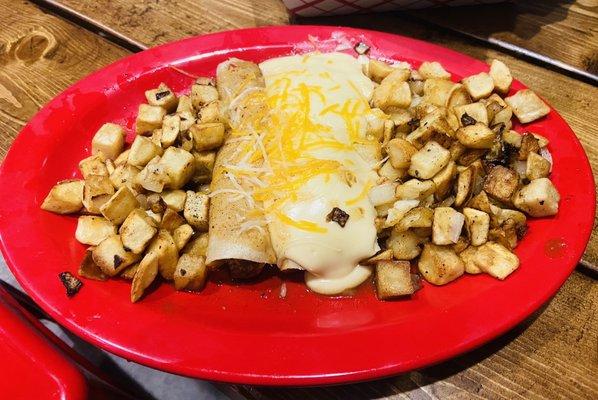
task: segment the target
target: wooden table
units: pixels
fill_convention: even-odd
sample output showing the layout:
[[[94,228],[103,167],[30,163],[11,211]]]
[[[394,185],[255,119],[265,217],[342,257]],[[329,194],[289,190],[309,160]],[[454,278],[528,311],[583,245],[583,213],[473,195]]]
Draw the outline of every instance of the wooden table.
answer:
[[[3,27],[0,31],[0,156],[4,156],[16,134],[44,103],[83,76],[132,52],[187,36],[240,27],[291,23],[290,19],[279,0],[100,0],[92,2],[73,0],[54,0],[18,1],[0,0]],[[433,367],[380,381],[325,388],[293,389],[220,385],[221,389],[234,398],[264,399],[443,398],[490,398],[494,399],[537,398],[598,399],[598,323],[595,312],[598,305],[598,289],[595,282],[598,260],[598,235],[595,230],[581,265],[551,302],[511,332],[473,352]],[[536,2],[529,0],[511,4],[365,16],[351,16],[291,21],[301,23],[345,25],[394,32],[444,45],[483,60],[498,58],[507,62],[516,76],[544,97],[565,117],[584,145],[594,170],[598,172],[598,91],[596,87],[598,68],[598,0]]]

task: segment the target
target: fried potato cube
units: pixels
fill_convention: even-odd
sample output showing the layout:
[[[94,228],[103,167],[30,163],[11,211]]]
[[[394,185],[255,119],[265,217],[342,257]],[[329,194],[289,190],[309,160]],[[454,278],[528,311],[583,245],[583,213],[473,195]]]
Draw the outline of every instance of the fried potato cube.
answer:
[[[460,236],[457,241],[456,243],[451,246],[454,252],[458,254],[459,254],[463,251],[468,247],[470,246],[470,242],[469,239],[464,236]]]
[[[494,82],[491,76],[488,73],[482,72],[481,73],[464,78],[462,82],[470,95],[472,99],[476,101],[482,98],[488,97],[493,92],[494,88]]]
[[[518,229],[525,230],[527,221],[525,214],[519,211],[510,209],[502,209],[498,207],[492,206],[492,212],[491,225],[501,226],[505,224],[507,220],[512,220],[515,224]]]
[[[161,128],[163,119],[166,114],[166,110],[159,106],[154,106],[146,104],[140,104],[138,110],[138,114],[136,120],[136,133],[139,135],[150,135],[154,129],[158,129]]]
[[[450,161],[445,168],[436,174],[432,179],[432,181],[435,185],[434,196],[436,200],[441,200],[445,198],[450,192],[452,185],[454,179],[457,173],[457,169],[455,161]]]
[[[136,272],[139,267],[139,263],[135,263],[131,265],[130,265],[120,272],[119,277],[123,279],[129,280],[133,280]]]
[[[50,191],[44,200],[41,206],[43,210],[49,211],[60,214],[66,214],[78,212],[83,206],[83,200],[85,181],[81,180],[68,180],[57,183]]]
[[[518,229],[517,225],[515,221],[508,218],[504,223],[497,227],[490,229],[488,237],[490,241],[496,242],[504,246],[509,249],[514,249],[517,245],[518,239],[518,235],[517,233]]]
[[[146,137],[137,135],[131,146],[129,155],[128,160],[128,164],[139,167],[143,167],[156,156],[160,156],[162,153],[162,148],[152,140]]]
[[[424,81],[424,101],[431,104],[441,107],[445,107],[448,103],[449,98],[456,88],[458,84],[455,83],[449,80],[443,79],[431,78]]]
[[[521,189],[515,196],[513,202],[516,207],[531,216],[536,217],[540,217],[551,216],[557,214],[560,196],[557,190],[548,178],[540,178],[532,181]]]
[[[186,112],[193,113],[194,111],[193,105],[190,96],[186,95],[182,95],[180,96],[179,97],[176,112],[178,114],[182,112]]]
[[[171,208],[177,212],[183,211],[186,198],[186,192],[182,190],[171,190],[169,191],[165,191],[160,195],[166,205]]]
[[[199,151],[213,150],[223,145],[225,128],[223,123],[206,123],[204,124],[195,124],[190,127],[189,130],[193,138],[194,144],[194,148]]]
[[[445,245],[457,243],[462,230],[465,218],[463,214],[450,207],[437,207],[434,211],[433,225],[432,227],[433,233],[432,240],[435,245]]]
[[[120,189],[125,186],[135,190],[136,190],[140,187],[136,181],[137,176],[141,170],[137,167],[127,164],[122,164],[117,166],[116,166],[114,171],[110,174],[109,178],[111,182],[115,188]]]
[[[121,165],[126,164],[128,159],[128,155],[130,151],[130,149],[127,149],[119,154],[114,160],[114,163],[115,167]]]
[[[195,163],[195,174],[194,181],[200,181],[204,182],[212,180],[211,179],[216,156],[216,152],[210,151],[205,151],[199,152],[195,151],[191,153],[194,155]]]
[[[391,165],[395,168],[399,169],[408,168],[411,162],[411,157],[417,152],[417,148],[407,140],[400,138],[396,138],[389,141],[386,148],[389,158]]]
[[[90,175],[102,175],[109,176],[108,170],[106,166],[105,158],[102,152],[84,159],[79,162],[79,169],[84,179]]]
[[[406,175],[406,169],[397,169],[392,166],[389,160],[382,165],[378,171],[378,174],[389,182],[394,182],[402,178]]]
[[[122,186],[100,209],[101,214],[114,225],[120,225],[135,208],[139,207],[139,202],[131,190],[126,186]]]
[[[525,133],[521,139],[521,144],[519,148],[518,158],[520,161],[527,160],[529,154],[534,153],[538,153],[540,149],[540,145],[539,141],[533,134],[529,133]]]
[[[393,69],[393,71],[381,81],[380,85],[374,89],[372,96],[372,102],[373,106],[384,110],[386,108],[391,107],[406,108],[410,106],[411,102],[411,90],[408,83],[406,81],[409,77],[410,74],[408,70],[402,69]]]
[[[160,163],[160,157],[156,156],[135,176],[135,183],[147,190],[158,193],[162,192],[165,186],[170,180],[169,176],[166,172],[166,166]]]
[[[156,253],[148,252],[143,258],[136,269],[133,278],[131,289],[131,302],[136,302],[141,298],[144,292],[156,278],[158,271],[158,257]]]
[[[208,233],[204,232],[191,239],[185,246],[182,252],[186,254],[198,256],[206,256],[207,249],[208,243]]]
[[[400,134],[408,134],[411,130],[410,122],[411,122],[413,118],[408,110],[404,109],[397,109],[388,114],[390,115],[390,119],[393,123],[395,128],[395,133]]]
[[[178,249],[181,250],[188,242],[194,234],[193,228],[189,224],[184,224],[174,229],[172,234],[173,238]]]
[[[162,134],[160,140],[161,147],[165,149],[173,145],[178,137],[180,130],[180,126],[181,120],[179,115],[175,114],[171,115],[166,115],[163,120],[162,129]]]
[[[511,198],[518,188],[519,184],[519,177],[517,172],[509,168],[498,165],[492,168],[485,179],[483,189],[488,195],[498,200],[506,203],[510,202]]]
[[[171,189],[179,189],[187,183],[191,178],[195,170],[195,160],[192,154],[185,150],[174,147],[169,147],[164,153],[159,163],[163,166],[168,178],[168,182],[166,186]]]
[[[152,238],[156,235],[157,231],[154,220],[147,215],[144,210],[138,209],[134,209],[127,217],[119,229],[119,233],[124,247],[137,254],[141,254]]]
[[[445,114],[442,110],[436,109],[424,115],[419,121],[419,125],[417,128],[407,135],[405,139],[418,148],[421,148],[429,140],[433,133],[440,131],[443,132],[447,129],[451,129],[444,116]]]
[[[515,95],[504,98],[505,102],[513,109],[513,112],[521,123],[529,123],[545,116],[550,112],[550,109],[543,100],[538,97],[531,89],[524,89],[518,91]]]
[[[461,84],[456,84],[449,93],[449,97],[446,101],[446,107],[449,109],[460,106],[466,105],[472,103],[472,100],[468,92],[465,87]],[[454,129],[458,129],[458,120],[455,119],[456,123]]]
[[[158,255],[158,268],[161,276],[167,280],[173,280],[174,273],[178,260],[178,249],[171,234],[166,230],[160,229],[158,233],[154,239],[150,244],[146,253],[154,253]]]
[[[172,90],[165,84],[161,83],[158,88],[146,91],[145,96],[149,105],[154,106],[158,106],[162,108],[168,112],[172,112],[176,109],[178,104],[178,100],[176,96]]]
[[[188,191],[184,209],[184,216],[189,224],[200,231],[207,231],[208,229],[209,196],[205,194]]]
[[[451,74],[445,70],[441,64],[435,61],[431,62],[423,62],[420,66],[418,70],[419,74],[425,79],[437,78],[440,79],[447,79],[447,80],[451,78]]]
[[[183,254],[179,259],[173,276],[175,288],[177,290],[183,290],[200,291],[205,285],[208,274],[208,269],[205,263],[205,257],[187,254]]]
[[[391,182],[386,182],[379,185],[375,186],[369,191],[368,196],[371,203],[375,206],[380,206],[385,204],[392,203],[396,200],[395,195],[395,191],[398,184]],[[350,185],[356,180],[355,176],[351,173],[346,174],[352,178],[345,178]]]
[[[390,236],[386,242],[388,248],[392,250],[392,253],[395,259],[400,260],[411,260],[416,258],[421,252],[421,244],[424,240],[411,230],[401,231],[393,229]]]
[[[395,71],[393,67],[385,62],[373,59],[370,59],[367,65],[366,71],[366,75],[375,82],[379,83],[392,72]]]
[[[471,121],[467,118],[473,118],[474,122],[478,122],[488,126],[489,121],[488,112],[485,105],[480,102],[473,103],[454,107],[454,111],[457,118],[461,126],[470,125],[463,122]]]
[[[122,152],[124,145],[125,131],[121,126],[111,123],[105,123],[95,134],[92,140],[92,156],[101,153],[108,159],[116,159],[118,155]]]
[[[84,244],[97,245],[106,238],[117,233],[116,226],[106,219],[98,216],[79,216],[75,236],[76,240]]]
[[[530,153],[528,156],[526,166],[526,176],[530,181],[535,179],[544,178],[548,177],[551,167],[550,161],[539,155],[535,153]]]
[[[466,249],[459,253],[459,256],[463,262],[465,267],[465,272],[469,274],[480,274],[483,272],[477,265],[475,261],[476,254],[478,248],[475,246],[470,246],[466,248]]]
[[[161,195],[161,194],[154,193],[146,196],[145,206],[144,209],[149,210],[153,212],[158,214],[162,214],[166,210],[167,206]]]
[[[425,146],[412,156],[409,168],[409,174],[414,177],[421,179],[430,179],[444,168],[450,162],[450,152],[434,141],[429,141]]]
[[[195,124],[196,120],[195,115],[188,111],[181,111],[183,112],[178,112],[177,115],[179,115],[180,121],[179,129],[180,133],[184,133],[188,131],[191,126]]]
[[[517,148],[520,148],[522,144],[522,135],[519,133],[513,130],[509,130],[504,132],[503,133],[502,138],[504,142],[509,144]]]
[[[497,243],[492,242],[488,242],[477,248],[474,260],[480,270],[498,279],[503,280],[519,267],[519,258],[505,247]]]
[[[444,285],[454,280],[463,275],[465,266],[461,259],[450,247],[444,246],[439,246],[428,242],[424,247],[418,262],[418,268],[423,278],[435,285]]]
[[[411,295],[416,291],[416,287],[413,282],[410,270],[410,263],[407,261],[380,261],[376,263],[376,281],[377,297],[382,300],[389,300],[397,297]]]
[[[85,253],[85,255],[79,266],[78,272],[77,272],[79,276],[89,279],[104,281],[108,278],[97,265],[96,265],[93,260],[92,254],[93,248],[88,248]]]
[[[482,123],[478,122],[472,125],[465,126],[457,130],[456,135],[457,140],[465,146],[469,148],[478,149],[489,149],[493,146],[496,135],[492,130]]]
[[[168,232],[172,232],[185,223],[185,219],[172,209],[171,208],[167,208],[164,213],[161,220],[160,225],[160,229],[167,230]]]
[[[110,180],[107,176],[95,175],[91,175],[86,178],[85,183],[83,197],[83,204],[88,212],[94,214],[100,214],[100,208],[111,198],[114,193],[114,188]]]
[[[115,276],[128,266],[136,262],[140,257],[138,254],[125,250],[119,235],[112,235],[105,239],[93,249],[92,255],[94,263],[101,269],[103,273],[109,276]]]
[[[406,231],[411,228],[431,228],[432,226],[434,212],[430,209],[426,207],[415,207],[407,212],[401,220],[395,226],[396,231]]]
[[[198,123],[210,123],[223,122],[221,107],[220,101],[214,101],[202,107],[199,111],[198,116],[198,120],[197,118]]]
[[[193,84],[190,96],[193,105],[196,109],[200,109],[204,105],[218,100],[218,93],[217,89],[213,85]]]
[[[536,133],[532,133],[533,136],[538,140],[538,144],[540,148],[546,147],[549,143],[549,140],[545,137]]]
[[[502,62],[498,60],[494,59],[491,63],[489,73],[493,80],[494,86],[499,93],[505,94],[509,91],[513,80],[512,75],[508,67]]]
[[[462,210],[465,217],[465,225],[471,245],[475,246],[479,246],[485,243],[488,239],[488,235],[490,224],[490,216],[485,212],[466,207]]]
[[[399,200],[394,202],[393,206],[387,210],[387,217],[384,224],[385,228],[393,226],[400,222],[407,212],[419,205],[419,200]]]
[[[404,200],[413,199],[422,200],[432,194],[433,194],[436,189],[436,186],[434,182],[430,180],[426,180],[422,181],[415,179],[410,179],[404,183],[397,186],[395,191],[395,195],[397,199]]]

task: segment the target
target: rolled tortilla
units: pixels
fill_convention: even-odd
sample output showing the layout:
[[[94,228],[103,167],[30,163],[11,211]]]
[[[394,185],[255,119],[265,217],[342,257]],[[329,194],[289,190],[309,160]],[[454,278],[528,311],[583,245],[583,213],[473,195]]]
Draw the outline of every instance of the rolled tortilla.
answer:
[[[210,204],[210,217],[209,236],[206,263],[215,264],[229,260],[251,261],[246,264],[247,269],[255,270],[262,267],[251,263],[276,263],[276,257],[271,245],[269,233],[266,226],[248,230],[243,228],[244,218],[251,209],[251,201],[241,194],[245,192],[250,193],[249,189],[229,175],[223,165],[233,162],[239,146],[238,137],[228,138],[216,157],[211,188],[213,195]],[[219,65],[217,71],[217,84],[220,95],[227,108],[232,127],[237,129],[243,127],[243,121],[251,121],[253,116],[261,111],[265,105],[263,98],[264,81],[257,64],[233,59]],[[239,270],[239,263],[234,261],[235,268]]]

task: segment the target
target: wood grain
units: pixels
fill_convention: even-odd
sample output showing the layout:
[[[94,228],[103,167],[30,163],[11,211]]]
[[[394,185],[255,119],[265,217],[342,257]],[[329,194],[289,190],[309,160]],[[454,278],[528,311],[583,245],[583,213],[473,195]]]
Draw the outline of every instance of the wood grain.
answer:
[[[528,0],[521,0],[511,3],[507,3],[414,11],[411,15],[433,22],[438,25],[458,31],[484,40],[488,40],[500,46],[507,47],[515,46],[526,51],[530,51],[549,58],[549,62],[560,62],[592,75],[598,80],[598,2],[594,0],[546,0],[542,1]]]

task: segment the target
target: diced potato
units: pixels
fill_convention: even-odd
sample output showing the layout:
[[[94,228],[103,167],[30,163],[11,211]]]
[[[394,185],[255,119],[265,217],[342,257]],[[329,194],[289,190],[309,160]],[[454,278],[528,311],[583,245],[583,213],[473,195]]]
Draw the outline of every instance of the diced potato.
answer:
[[[493,92],[494,88],[494,82],[491,76],[485,72],[481,72],[481,73],[464,78],[462,82],[472,98],[476,101],[482,98],[488,97]]]
[[[164,187],[170,180],[170,178],[166,171],[166,166],[160,162],[160,157],[156,156],[135,176],[135,183],[147,190],[150,191],[159,193],[163,191]]]
[[[379,185],[375,186],[369,191],[368,196],[371,203],[375,206],[380,206],[385,204],[392,203],[396,200],[395,195],[395,191],[398,184],[391,182],[386,182]],[[354,179],[356,178],[352,173],[350,176]]]
[[[199,151],[213,150],[223,145],[225,128],[223,123],[206,123],[204,124],[195,124],[190,127],[189,130],[193,138],[194,144],[194,148]]]
[[[134,209],[127,217],[119,229],[120,236],[124,247],[137,254],[142,253],[145,248],[157,232],[155,221],[146,214],[144,210],[138,209]]]
[[[194,157],[195,161],[195,175],[193,178],[193,182],[206,182],[211,181],[214,164],[215,162],[216,152],[210,151],[205,151],[201,152],[193,151],[192,153]]]
[[[535,153],[530,153],[527,158],[526,171],[526,176],[530,181],[535,179],[544,178],[548,177],[551,169],[551,165],[550,161],[539,155]]]
[[[160,229],[166,230],[170,232],[174,232],[174,230],[184,224],[185,222],[184,218],[171,208],[167,208],[164,213],[160,225]]]
[[[454,179],[457,173],[457,169],[455,161],[450,161],[445,168],[436,174],[432,179],[432,181],[435,185],[434,196],[436,200],[441,200],[445,198],[450,192],[452,185]]]
[[[466,147],[462,145],[459,141],[454,141],[449,148],[449,151],[451,156],[451,160],[455,161],[459,159],[465,152],[466,151]]]
[[[393,259],[392,249],[387,249],[377,253],[377,254],[371,257],[366,260],[361,261],[360,263],[367,265],[375,265],[377,262],[382,261],[389,261]]]
[[[199,291],[204,287],[207,279],[208,269],[205,263],[205,257],[201,256],[196,256],[188,254],[183,254],[179,259],[173,277],[176,290],[186,290]]]
[[[207,231],[208,229],[209,195],[198,193],[192,191],[188,191],[184,211],[184,216],[189,224],[200,231]]]
[[[499,93],[506,94],[510,90],[511,84],[513,80],[511,73],[508,67],[502,62],[495,59],[491,62],[489,75],[493,78],[494,86]]]
[[[118,155],[114,161],[115,167],[126,164],[128,159],[128,154],[130,153],[130,149],[127,149]]]
[[[100,214],[100,208],[111,198],[114,193],[114,188],[110,180],[107,176],[95,175],[89,175],[85,181],[83,196],[83,204],[88,212],[94,214]]]
[[[407,212],[414,208],[418,206],[419,202],[418,200],[399,200],[394,202],[393,206],[387,210],[387,217],[384,226],[385,228],[393,226],[397,224],[405,216]]]
[[[551,216],[557,214],[560,196],[557,190],[548,178],[540,178],[532,181],[521,189],[515,196],[513,202],[517,208],[534,217],[540,217]]]
[[[194,232],[192,227],[188,224],[184,224],[174,229],[174,230],[172,235],[176,245],[180,251],[186,245],[193,235]]]
[[[529,123],[545,116],[550,112],[550,109],[543,100],[538,97],[531,89],[524,89],[518,91],[515,95],[505,98],[505,102],[513,109],[513,112],[521,123]]]
[[[418,70],[419,74],[425,79],[437,78],[440,79],[447,79],[447,80],[451,78],[451,74],[445,70],[441,64],[435,61],[431,62],[423,62],[420,66]]]
[[[42,203],[41,208],[45,210],[60,214],[66,214],[78,212],[83,206],[83,200],[85,181],[81,180],[66,180],[58,183],[52,188]]]
[[[150,139],[146,137],[137,135],[131,146],[130,151],[128,158],[128,164],[139,167],[143,167],[150,161],[155,157],[162,155],[162,148]]]
[[[161,196],[166,205],[171,208],[177,212],[183,211],[186,198],[186,192],[182,190],[171,190],[169,191],[164,191]]]
[[[406,80],[409,76],[409,71],[398,69],[394,69],[388,76],[384,78],[379,86],[375,88],[372,97],[372,102],[373,106],[384,110],[389,107],[393,107],[406,108],[410,106],[411,102],[411,90]]]
[[[162,107],[149,105],[145,104],[139,104],[138,114],[136,120],[136,133],[139,135],[149,135],[155,129],[161,128],[163,119],[166,114],[166,110]]]
[[[172,112],[176,109],[178,104],[178,100],[176,96],[172,90],[165,84],[161,83],[157,89],[149,90],[145,92],[145,96],[148,102],[152,106],[157,106],[161,107],[167,111]]]
[[[116,159],[118,155],[122,152],[124,145],[125,130],[121,126],[111,123],[106,123],[97,131],[92,140],[92,156],[101,153],[108,159]]]
[[[529,154],[534,153],[538,153],[540,149],[539,141],[534,135],[529,133],[524,133],[521,139],[521,144],[519,150],[518,159],[522,161],[527,160]]]
[[[488,239],[488,235],[490,223],[490,216],[485,212],[466,207],[462,210],[465,217],[465,224],[469,239],[470,239],[471,245],[475,246],[479,246],[485,243]]]
[[[424,247],[418,262],[418,268],[424,279],[435,285],[444,285],[454,280],[463,275],[465,266],[461,259],[450,247],[444,246],[438,246],[427,242]]]
[[[428,228],[432,227],[433,215],[434,214],[432,210],[426,207],[416,207],[407,212],[404,216],[395,227],[398,231],[405,231],[411,228]]]
[[[195,170],[195,160],[192,154],[184,150],[174,147],[169,147],[164,153],[159,163],[163,166],[168,178],[168,182],[166,186],[171,189],[179,189],[187,183],[191,178]]]
[[[131,302],[136,302],[142,297],[143,293],[151,284],[156,278],[158,271],[158,256],[156,253],[148,252],[139,263],[134,275],[131,288]]]
[[[430,179],[444,168],[450,162],[450,152],[434,141],[430,141],[425,146],[412,156],[409,171],[410,175],[420,179]]]
[[[546,147],[549,143],[549,140],[545,137],[536,133],[532,133],[533,136],[538,140],[538,144],[540,148]]]
[[[172,280],[174,275],[178,260],[178,249],[174,240],[170,233],[167,230],[161,229],[148,247],[147,253],[154,253],[158,255],[158,265],[159,271],[162,277],[167,280]]]
[[[204,232],[195,237],[191,239],[183,249],[183,253],[191,255],[200,256],[205,256],[207,251],[208,239],[208,233]]]
[[[470,104],[472,100],[470,96],[465,87],[461,84],[456,84],[450,93],[445,106],[449,109],[459,106]],[[453,129],[458,129],[458,120],[457,123]]]
[[[120,272],[119,277],[123,279],[129,280],[133,280],[136,272],[139,267],[139,263],[135,263],[131,265],[130,265]]]
[[[444,132],[451,129],[446,120],[444,111],[438,109],[425,114],[419,121],[419,126],[412,132],[406,136],[406,140],[408,141],[418,148],[421,148],[429,140],[433,133],[438,132]]]
[[[460,172],[458,176],[455,200],[455,206],[459,207],[465,203],[471,195],[473,191],[474,183],[475,172],[473,168],[469,167]]]
[[[136,262],[140,257],[139,255],[129,251],[126,251],[119,235],[112,235],[105,239],[93,249],[92,255],[94,263],[101,269],[103,273],[109,276],[115,276],[128,266]]]
[[[504,142],[509,144],[517,148],[521,147],[522,141],[522,135],[519,133],[513,130],[509,130],[504,132],[502,138]]]
[[[487,125],[489,122],[488,113],[485,105],[480,102],[476,102],[474,103],[458,106],[454,108],[455,114],[458,119],[461,127],[465,126],[470,124],[463,123],[469,120],[466,118],[471,118],[477,122]]]
[[[84,179],[90,175],[109,175],[106,167],[105,160],[103,153],[99,153],[83,159],[79,163],[79,169]]]
[[[106,169],[107,175],[109,175],[113,173],[116,167],[113,161],[109,159],[106,159],[104,163]]]
[[[79,276],[89,279],[104,281],[108,278],[97,265],[93,262],[92,251],[94,249],[90,248],[86,250],[85,255],[79,266],[78,273]]]
[[[196,120],[195,115],[188,111],[177,112],[180,118],[180,122],[179,129],[181,133],[186,132],[190,129],[190,127],[196,123]]]
[[[378,298],[382,300],[389,300],[394,298],[413,294],[417,289],[413,282],[410,270],[410,263],[407,261],[379,261],[376,265],[376,286]]]
[[[76,240],[84,244],[97,245],[102,241],[109,236],[116,234],[116,227],[109,221],[103,217],[95,216],[79,216],[75,236]]]
[[[151,210],[147,210],[145,211],[149,218],[150,218],[154,221],[156,225],[160,225],[162,220],[162,213],[156,213]]]
[[[408,110],[404,109],[398,109],[389,114],[390,119],[393,123],[395,127],[395,132],[399,134],[408,134],[411,130],[411,126],[410,124],[413,118]]]
[[[386,243],[387,247],[391,249],[394,257],[398,260],[411,260],[417,257],[421,252],[421,244],[424,240],[411,230],[401,231],[393,229]]]
[[[122,186],[100,209],[101,214],[114,225],[120,225],[133,210],[139,206],[139,202],[133,193],[127,186]]]
[[[406,140],[401,138],[396,138],[389,141],[386,148],[388,153],[390,162],[393,167],[397,169],[401,169],[409,167],[411,161],[411,157],[417,152],[417,148],[410,143]]]
[[[224,122],[224,119],[222,118],[221,105],[219,101],[215,101],[205,105],[199,110],[197,122],[202,124],[205,123],[209,123]]]
[[[194,110],[192,102],[190,96],[186,95],[181,95],[178,100],[177,108],[176,109],[176,113],[178,114],[182,112],[186,112],[193,113]]]
[[[394,71],[394,68],[385,62],[373,59],[370,59],[367,68],[367,75],[375,82],[379,83],[392,72]]]
[[[492,213],[492,206],[486,192],[482,191],[470,199],[467,203],[467,207],[476,209],[485,212],[489,214]]]
[[[459,254],[465,250],[466,248],[470,246],[470,242],[468,238],[462,235],[458,238],[458,239],[456,243],[451,246],[454,252],[458,254]]]
[[[415,179],[411,179],[400,185],[396,187],[395,195],[397,199],[405,200],[412,199],[422,200],[432,194],[433,194],[436,189],[436,185],[432,180],[428,180],[422,181]]]
[[[212,85],[193,84],[190,97],[193,105],[196,109],[200,109],[204,105],[218,100],[218,92],[216,88]]]
[[[407,171],[406,169],[396,169],[391,165],[390,161],[386,161],[380,168],[378,171],[378,174],[385,179],[390,182],[394,182],[402,178],[406,175]]]
[[[458,84],[446,79],[431,78],[424,81],[424,101],[437,106],[442,107],[446,106],[451,95],[456,88]]]
[[[518,229],[517,225],[515,221],[508,218],[504,223],[497,227],[495,227],[489,230],[488,240],[496,242],[509,249],[512,249],[516,247],[518,242]]]
[[[500,244],[492,242],[487,242],[476,250],[474,261],[480,270],[494,277],[503,280],[519,267],[519,260],[516,255]]]
[[[470,246],[458,254],[459,256],[464,263],[465,272],[469,274],[479,274],[483,272],[477,265],[475,261],[476,254],[478,248],[475,246]]]
[[[478,122],[472,125],[465,126],[457,130],[456,137],[460,143],[469,148],[478,149],[489,149],[493,146],[496,135],[492,130],[482,123]]]
[[[137,190],[139,186],[136,181],[136,178],[140,171],[140,168],[127,164],[122,164],[115,167],[115,170],[111,173],[109,177],[111,182],[115,188],[119,189],[126,186],[132,189]]]
[[[492,224],[495,224],[499,226],[504,224],[509,219],[513,220],[518,228],[525,229],[527,220],[525,214],[519,211],[510,209],[502,209],[498,207],[492,206]]]
[[[506,203],[510,202],[511,198],[518,188],[519,184],[519,178],[518,173],[511,169],[498,165],[492,168],[486,177],[484,184],[484,191],[493,198]]]
[[[181,120],[179,115],[174,114],[172,115],[166,115],[163,120],[162,130],[162,134],[160,139],[160,143],[162,148],[167,148],[173,145],[178,137],[180,130],[180,124]]]
[[[445,245],[457,243],[458,240],[461,233],[465,218],[463,214],[450,207],[438,207],[434,210],[433,227],[433,234],[432,239],[434,244],[439,245]]]

